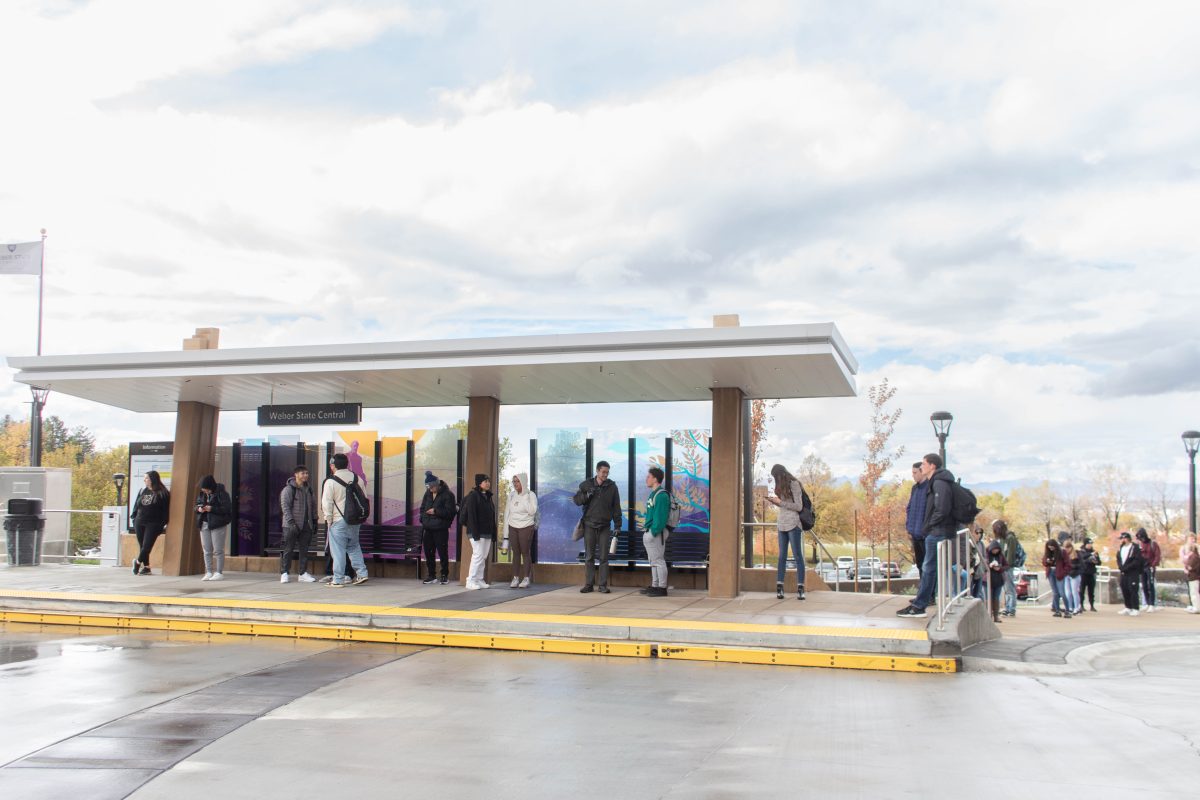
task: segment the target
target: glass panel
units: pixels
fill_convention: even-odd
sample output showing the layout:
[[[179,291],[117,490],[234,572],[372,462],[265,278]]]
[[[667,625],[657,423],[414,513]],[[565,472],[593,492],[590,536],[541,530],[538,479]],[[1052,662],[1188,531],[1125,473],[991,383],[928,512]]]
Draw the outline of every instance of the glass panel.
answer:
[[[593,432],[593,451],[596,462],[607,461],[611,467],[609,476],[617,485],[619,492],[622,511],[623,529],[627,523],[627,508],[629,489],[629,436],[626,432],[606,431]]]
[[[337,431],[336,444],[344,444],[345,448],[337,447],[338,452],[344,452],[349,460],[348,469],[358,477],[371,504],[373,509],[377,501],[374,495],[374,476],[375,472],[374,451],[374,444],[378,437],[377,431],[371,430]]]
[[[587,436],[587,428],[541,428],[537,430],[538,495],[541,518],[538,534],[538,560],[543,563],[575,563],[581,547],[571,539],[571,533],[580,517],[580,511],[572,499],[579,485],[585,478],[585,443]]]
[[[645,484],[645,479],[649,468],[653,465],[665,470],[665,435],[659,434],[653,434],[646,436],[640,436],[636,438],[636,468],[635,493],[637,518],[635,523],[637,530],[644,530],[645,507],[650,491]]]
[[[405,499],[407,476],[407,449],[408,437],[383,437],[382,442],[382,484],[381,517],[383,525],[403,525],[405,521]],[[414,524],[418,520],[414,516]]]
[[[260,543],[258,534],[261,496],[260,490],[262,469],[261,447],[256,445],[246,445],[241,448],[239,486],[239,510],[236,522],[239,554],[245,556],[261,555]]]
[[[277,547],[282,545],[282,511],[279,498],[289,479],[293,477],[297,459],[297,448],[293,445],[270,447],[270,474],[268,484],[268,496],[263,500],[267,503],[268,519],[268,547]]]
[[[423,486],[426,471],[431,472],[447,484],[452,494],[455,492],[457,477],[457,450],[460,433],[455,429],[413,430],[414,450],[414,466],[415,476],[414,497],[410,499],[413,510],[414,523],[419,519],[419,509],[424,490]],[[449,557],[454,561],[457,557],[456,526],[452,523],[449,539]],[[465,489],[469,490],[469,481]],[[455,500],[461,503],[461,497]]]
[[[681,505],[680,525],[677,530],[698,532],[706,534],[710,533],[710,478],[709,473],[710,451],[710,431],[698,429],[672,430],[673,449],[672,468],[672,495]]]

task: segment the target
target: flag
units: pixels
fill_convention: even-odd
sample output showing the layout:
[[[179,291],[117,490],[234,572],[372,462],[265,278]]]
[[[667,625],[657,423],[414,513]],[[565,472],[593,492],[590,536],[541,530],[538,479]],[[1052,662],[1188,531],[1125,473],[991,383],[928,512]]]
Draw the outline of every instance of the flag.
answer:
[[[41,271],[43,241],[35,242],[0,244],[0,274],[11,274],[40,275]]]

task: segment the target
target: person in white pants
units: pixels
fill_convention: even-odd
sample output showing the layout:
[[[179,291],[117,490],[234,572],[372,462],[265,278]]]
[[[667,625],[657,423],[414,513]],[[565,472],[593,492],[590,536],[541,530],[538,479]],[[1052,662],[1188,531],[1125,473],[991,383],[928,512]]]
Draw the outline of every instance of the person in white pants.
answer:
[[[476,590],[490,587],[485,578],[487,560],[491,552],[497,533],[497,515],[492,493],[490,477],[485,474],[476,474],[474,488],[463,500],[460,511],[460,519],[467,532],[471,542],[472,552],[469,572],[466,581],[466,590]]]

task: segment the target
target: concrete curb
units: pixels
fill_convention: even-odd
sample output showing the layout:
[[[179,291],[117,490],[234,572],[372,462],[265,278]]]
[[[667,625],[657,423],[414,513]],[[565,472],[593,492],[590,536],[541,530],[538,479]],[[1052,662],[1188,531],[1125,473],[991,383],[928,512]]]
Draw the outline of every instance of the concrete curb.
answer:
[[[1083,645],[1066,654],[1066,663],[1058,664],[975,657],[967,654],[962,657],[963,672],[996,673],[1032,676],[1092,676],[1123,671],[1111,669],[1102,674],[1095,668],[1095,662],[1102,658],[1128,654],[1142,656],[1146,651],[1167,648],[1200,646],[1200,634],[1174,636],[1123,638]]]

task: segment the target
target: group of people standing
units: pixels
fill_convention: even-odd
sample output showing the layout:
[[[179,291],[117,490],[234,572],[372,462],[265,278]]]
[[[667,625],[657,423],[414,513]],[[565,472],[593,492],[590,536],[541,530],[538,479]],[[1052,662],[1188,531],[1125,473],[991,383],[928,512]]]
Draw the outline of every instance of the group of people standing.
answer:
[[[1042,563],[1052,596],[1051,611],[1055,617],[1070,618],[1089,610],[1095,613],[1095,595],[1097,571],[1101,563],[1100,555],[1095,551],[1093,540],[1086,538],[1078,549],[1068,537],[1061,541],[1054,537],[1046,542],[1043,552]]]

